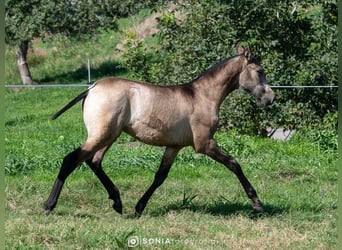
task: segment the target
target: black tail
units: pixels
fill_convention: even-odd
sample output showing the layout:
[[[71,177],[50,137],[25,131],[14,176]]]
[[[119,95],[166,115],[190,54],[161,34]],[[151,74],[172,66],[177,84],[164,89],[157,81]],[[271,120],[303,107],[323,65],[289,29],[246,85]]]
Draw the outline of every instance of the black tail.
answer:
[[[51,119],[53,120],[57,119],[60,115],[66,111],[78,102],[85,98],[88,94],[89,90],[88,88],[87,90],[83,92],[76,97],[72,100],[60,110],[55,114],[53,115]]]

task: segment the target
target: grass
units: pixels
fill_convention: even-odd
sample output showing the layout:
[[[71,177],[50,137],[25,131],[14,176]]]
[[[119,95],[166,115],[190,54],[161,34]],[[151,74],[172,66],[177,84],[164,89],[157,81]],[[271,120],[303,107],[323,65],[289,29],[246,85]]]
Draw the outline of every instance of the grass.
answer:
[[[104,189],[91,171],[83,164],[67,180],[56,208],[51,216],[42,216],[43,204],[49,194],[64,156],[82,143],[86,137],[79,105],[74,107],[56,121],[51,121],[49,117],[80,92],[82,88],[12,89],[5,92],[5,173],[6,249],[109,249],[126,248],[137,243],[137,249],[289,249],[335,249],[337,241],[337,152],[321,146],[310,139],[297,135],[287,142],[240,135],[235,132],[220,131],[216,136],[218,143],[238,160],[248,178],[256,189],[267,210],[262,216],[252,212],[251,205],[236,177],[221,165],[204,156],[195,154],[190,147],[181,151],[165,183],[155,192],[139,220],[133,218],[135,204],[151,184],[163,153],[163,149],[142,144],[125,135],[121,136],[106,156],[103,163],[105,170],[120,190],[124,207],[124,215],[115,213]],[[142,10],[136,17],[119,20],[119,32],[100,32],[94,39],[78,42],[57,38],[52,41],[34,43],[29,59],[32,75],[38,83],[84,83],[87,79],[86,59],[92,59],[92,81],[108,75],[127,76],[127,69],[121,67],[115,48],[120,39],[120,31],[132,27],[149,14]],[[20,83],[20,77],[17,71],[14,48],[7,48],[6,53],[6,84]]]
[[[125,211],[122,216],[113,211],[112,204],[100,183],[84,164],[68,178],[55,211],[51,216],[42,216],[43,203],[48,196],[64,155],[83,142],[85,135],[79,106],[71,109],[56,121],[51,121],[49,117],[82,89],[52,88],[38,89],[8,90],[5,96],[5,132],[6,164],[5,168],[6,218],[5,228],[6,238],[6,249],[104,249],[127,248],[129,244],[139,243],[137,249],[151,248],[162,249],[335,249],[337,241],[337,151],[324,150],[308,139],[296,135],[288,142],[240,135],[234,132],[218,132],[216,138],[219,144],[233,155],[240,162],[246,175],[254,186],[265,206],[266,212],[262,215],[253,214],[250,203],[236,177],[219,164],[204,156],[195,154],[190,147],[181,151],[166,181],[153,195],[142,217],[138,220],[133,218],[135,204],[151,183],[163,152],[162,148],[148,146],[135,141],[123,134],[107,154],[104,163],[105,170],[120,190]]]

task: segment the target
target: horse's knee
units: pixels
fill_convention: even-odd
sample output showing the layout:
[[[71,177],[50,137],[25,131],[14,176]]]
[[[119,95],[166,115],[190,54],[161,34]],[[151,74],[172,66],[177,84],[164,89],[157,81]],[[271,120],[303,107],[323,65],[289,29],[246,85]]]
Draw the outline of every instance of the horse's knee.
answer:
[[[88,159],[86,162],[91,169],[95,171],[102,169],[102,161],[105,153],[108,148],[109,147],[105,147],[102,149],[97,151],[92,158]]]
[[[228,157],[225,162],[225,166],[235,174],[238,176],[242,175],[242,169],[240,165],[235,158],[231,157]]]
[[[82,149],[82,147],[81,146],[64,157],[60,171],[58,175],[59,179],[64,181],[73,170],[83,162],[88,160],[91,159],[94,153],[91,151],[86,150]]]
[[[194,148],[196,153],[200,153],[205,154],[210,156],[215,154],[217,152],[218,148],[217,143],[212,139],[208,140],[203,140],[196,142]]]
[[[87,160],[86,161],[87,164],[91,169],[96,170],[101,169],[102,165],[102,157],[101,159],[93,157],[94,158],[91,158]]]
[[[205,143],[200,144],[196,150],[197,153],[202,153],[207,155],[217,161],[223,164],[229,169],[233,172],[238,175],[240,175],[242,171],[240,166],[236,159],[232,157],[224,151],[220,149],[215,140],[214,139],[210,139]]]
[[[80,164],[79,161],[80,148],[78,148],[64,157],[59,174],[58,175],[58,179],[64,181],[73,170]]]

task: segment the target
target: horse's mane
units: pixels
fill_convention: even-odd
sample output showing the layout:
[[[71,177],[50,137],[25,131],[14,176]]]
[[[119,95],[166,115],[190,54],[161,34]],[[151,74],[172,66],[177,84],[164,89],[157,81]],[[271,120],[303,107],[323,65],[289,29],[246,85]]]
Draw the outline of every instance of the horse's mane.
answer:
[[[241,55],[238,54],[228,58],[222,60],[207,69],[198,76],[190,81],[188,84],[190,84],[196,81],[203,76],[215,71],[215,70],[224,66],[231,60]]]

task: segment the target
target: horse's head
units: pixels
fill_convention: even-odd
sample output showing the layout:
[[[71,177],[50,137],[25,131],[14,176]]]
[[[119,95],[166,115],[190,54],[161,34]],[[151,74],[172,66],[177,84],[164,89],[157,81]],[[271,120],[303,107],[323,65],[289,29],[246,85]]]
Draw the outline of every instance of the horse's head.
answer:
[[[259,62],[251,53],[250,47],[244,48],[239,45],[237,47],[237,54],[241,54],[245,57],[243,69],[240,74],[239,81],[239,87],[244,90],[251,94],[255,97],[264,105],[271,105],[275,97],[274,93],[267,83],[266,76]]]

